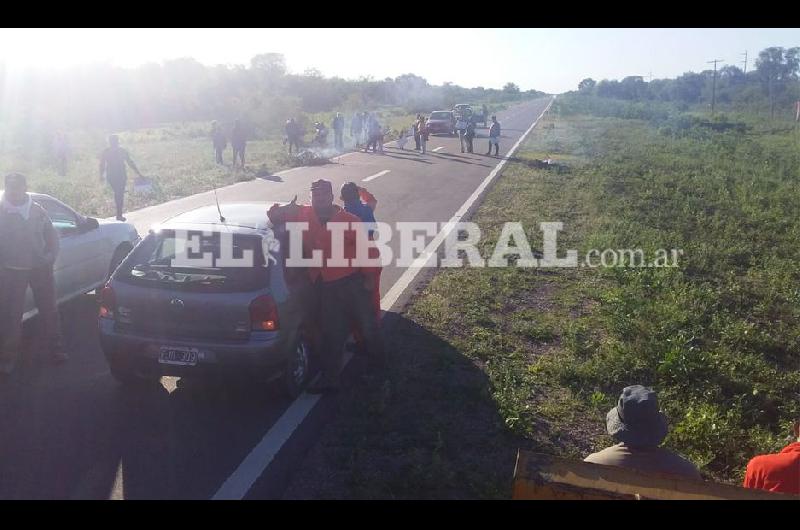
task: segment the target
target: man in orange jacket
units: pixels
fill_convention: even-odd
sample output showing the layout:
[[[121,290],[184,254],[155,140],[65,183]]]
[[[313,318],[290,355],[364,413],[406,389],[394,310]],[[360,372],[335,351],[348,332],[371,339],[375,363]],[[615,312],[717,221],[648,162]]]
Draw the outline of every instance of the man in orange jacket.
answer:
[[[800,495],[800,419],[793,424],[793,437],[795,441],[787,446],[779,453],[756,456],[747,465],[745,478],[743,483],[744,487],[791,494]]]
[[[374,268],[352,266],[348,261],[356,257],[356,233],[354,227],[344,230],[344,242],[343,255],[348,264],[331,266],[327,263],[333,254],[331,232],[327,223],[361,223],[360,219],[333,203],[334,199],[331,181],[319,180],[311,184],[311,206],[296,204],[296,197],[290,204],[282,206],[275,204],[266,212],[273,223],[300,222],[308,223],[308,229],[302,233],[303,253],[304,258],[312,258],[315,250],[322,253],[322,264],[308,267],[308,275],[313,285],[313,295],[309,315],[311,324],[318,328],[315,351],[320,355],[322,374],[320,380],[309,388],[309,392],[321,393],[338,390],[344,343],[349,332],[349,322],[354,321],[362,331],[364,342],[371,359],[381,366],[384,361],[383,342],[371,298],[373,282]]]

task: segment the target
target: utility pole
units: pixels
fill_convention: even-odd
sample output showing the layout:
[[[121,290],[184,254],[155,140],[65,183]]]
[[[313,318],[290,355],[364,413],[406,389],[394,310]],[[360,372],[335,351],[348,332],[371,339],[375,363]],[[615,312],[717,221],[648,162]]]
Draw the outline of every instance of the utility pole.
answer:
[[[747,72],[747,66],[748,62],[747,58],[748,54],[746,49],[745,52],[742,54],[739,55],[744,55],[744,62],[743,60],[744,69],[743,69],[745,76]]]
[[[648,82],[651,82],[652,80],[652,71],[649,71],[648,80]]]
[[[706,63],[708,64],[714,63],[714,69],[712,89],[712,95],[711,112],[713,116],[715,107],[715,92],[716,88],[717,66],[717,62],[724,62],[724,60],[719,59],[715,59]]]

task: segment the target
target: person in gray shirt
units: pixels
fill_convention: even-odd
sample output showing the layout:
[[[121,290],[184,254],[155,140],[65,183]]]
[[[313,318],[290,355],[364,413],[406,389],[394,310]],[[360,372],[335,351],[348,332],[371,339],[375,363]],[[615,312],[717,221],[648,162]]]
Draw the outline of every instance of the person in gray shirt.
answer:
[[[27,191],[26,179],[22,174],[13,173],[5,177],[5,187],[0,206],[0,374],[5,375],[12,373],[20,353],[22,332],[22,320],[27,287],[31,288],[52,356],[57,362],[69,359],[63,350],[56,296],[53,266],[59,251],[59,238],[45,210],[33,201]]]
[[[633,469],[645,472],[654,472],[680,476],[692,479],[703,480],[695,465],[672,451],[659,447],[668,432],[666,417],[659,410],[655,392],[640,385],[635,385],[624,388],[617,405],[608,412],[606,424],[608,432],[617,444],[590,455],[584,459],[585,462]]]

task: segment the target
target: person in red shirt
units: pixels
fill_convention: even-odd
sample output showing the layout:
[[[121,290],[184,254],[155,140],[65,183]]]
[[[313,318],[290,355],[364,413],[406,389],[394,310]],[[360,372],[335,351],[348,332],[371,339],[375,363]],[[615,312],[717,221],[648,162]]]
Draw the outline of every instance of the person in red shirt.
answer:
[[[378,367],[384,364],[383,342],[372,302],[372,292],[374,268],[352,266],[348,261],[356,257],[356,232],[354,227],[361,224],[361,220],[333,203],[334,199],[331,181],[319,180],[311,184],[311,206],[296,204],[296,197],[290,204],[282,206],[275,203],[266,213],[272,223],[303,222],[308,223],[308,229],[302,233],[303,258],[312,258],[315,250],[322,253],[322,264],[307,267],[307,273],[313,285],[313,294],[308,313],[309,324],[317,328],[315,350],[320,356],[322,377],[309,388],[309,392],[319,393],[338,390],[340,384],[339,375],[341,368],[343,348],[348,335],[350,322],[356,322],[362,333],[367,352]],[[332,235],[327,223],[354,223],[344,233],[343,255],[348,264],[332,266],[327,263],[332,256]]]
[[[743,484],[745,488],[763,489],[768,491],[800,495],[800,419],[793,426],[793,437],[796,441],[787,446],[779,453],[755,456],[748,464]]]

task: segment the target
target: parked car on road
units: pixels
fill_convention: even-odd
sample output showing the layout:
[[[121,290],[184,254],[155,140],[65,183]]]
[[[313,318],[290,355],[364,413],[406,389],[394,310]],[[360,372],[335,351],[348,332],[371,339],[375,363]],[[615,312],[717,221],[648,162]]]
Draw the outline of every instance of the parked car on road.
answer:
[[[442,134],[455,135],[455,118],[452,111],[433,111],[430,115],[427,121],[428,130],[430,134]]]
[[[293,396],[300,394],[309,374],[309,347],[303,331],[303,289],[290,288],[287,278],[292,269],[285,270],[281,234],[276,234],[267,218],[263,202],[220,205],[226,217],[222,222],[216,206],[205,207],[183,213],[155,227],[125,259],[101,293],[99,323],[101,344],[113,376],[126,384],[167,375],[179,376],[242,375],[263,381],[282,380],[286,393]],[[184,241],[194,242],[186,257],[201,256],[204,260],[180,260]],[[229,257],[245,259],[252,257],[249,266],[226,261]]]
[[[31,199],[45,209],[59,235],[60,251],[54,267],[57,300],[59,304],[103,286],[116,268],[139,240],[139,236],[133,224],[108,220],[99,220],[81,215],[59,200],[46,194],[30,193]],[[38,312],[35,306],[31,289],[27,290],[24,307],[23,322],[35,316]]]

